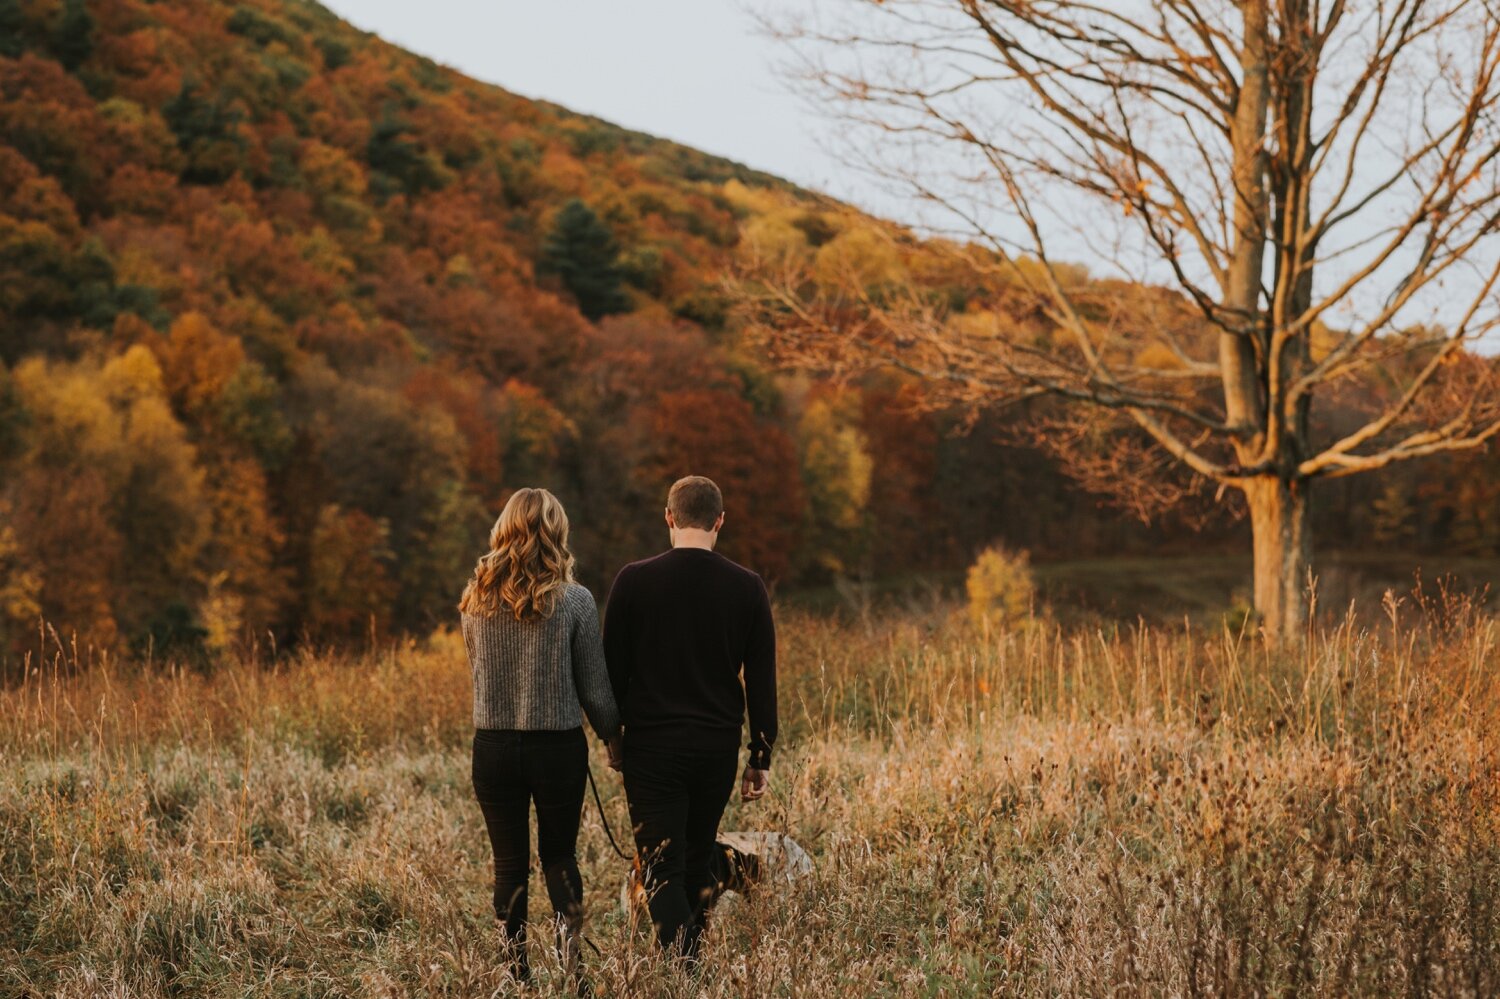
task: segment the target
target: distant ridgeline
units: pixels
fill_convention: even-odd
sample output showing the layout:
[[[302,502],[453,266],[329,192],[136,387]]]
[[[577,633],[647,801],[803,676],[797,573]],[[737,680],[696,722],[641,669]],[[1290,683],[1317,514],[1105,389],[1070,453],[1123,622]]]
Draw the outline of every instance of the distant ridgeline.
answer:
[[[991,540],[1046,556],[1203,549],[1241,529],[1232,523],[1139,525],[1070,483],[1045,453],[1012,433],[1026,412],[952,414],[923,409],[919,388],[897,376],[849,386],[777,371],[741,339],[724,277],[746,246],[880,268],[882,244],[859,213],[738,164],[481,84],[359,31],[306,0],[0,0],[0,649],[36,648],[39,618],[98,645],[207,654],[250,636],[339,642],[445,622],[507,489],[546,484],[569,506],[582,579],[599,590],[622,562],[661,547],[664,486],[688,470],[715,476],[728,494],[725,550],[785,586],[849,574],[885,576],[964,567]],[[1324,543],[1377,531],[1392,544],[1495,550],[1499,485],[1478,458],[1381,480],[1326,493]],[[945,282],[936,267],[928,287],[960,311],[980,304],[985,290]]]

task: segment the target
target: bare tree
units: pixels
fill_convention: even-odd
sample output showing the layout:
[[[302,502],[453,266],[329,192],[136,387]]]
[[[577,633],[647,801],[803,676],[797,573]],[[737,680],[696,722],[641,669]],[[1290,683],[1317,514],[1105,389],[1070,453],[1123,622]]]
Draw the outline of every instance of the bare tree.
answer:
[[[1314,479],[1373,471],[1394,462],[1483,446],[1500,431],[1497,366],[1472,347],[1500,322],[1495,285],[1500,266],[1500,14],[1492,0],[831,0],[855,18],[780,28],[805,60],[806,77],[854,126],[874,129],[879,140],[851,146],[959,221],[967,245],[950,244],[954,256],[1004,292],[1004,317],[977,329],[919,286],[819,279],[782,261],[761,260],[739,285],[750,317],[786,355],[809,364],[905,368],[952,398],[982,405],[1043,395],[1101,408],[1124,420],[1189,474],[1245,497],[1254,537],[1254,601],[1270,636],[1297,634],[1306,623],[1310,552],[1307,499]],[[1101,288],[1055,262],[1064,256],[1102,262],[1120,278],[1172,289],[1173,308],[1120,310],[1097,301]],[[1316,398],[1334,389],[1369,403],[1358,426],[1319,433],[1310,418]],[[902,149],[921,152],[914,169],[894,162]],[[1040,316],[1041,331],[1013,317]]]

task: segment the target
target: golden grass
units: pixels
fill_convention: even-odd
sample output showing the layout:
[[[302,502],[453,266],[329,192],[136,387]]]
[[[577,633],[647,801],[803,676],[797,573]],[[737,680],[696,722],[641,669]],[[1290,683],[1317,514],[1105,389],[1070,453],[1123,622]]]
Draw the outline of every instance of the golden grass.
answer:
[[[1235,635],[1159,631],[975,633],[948,607],[894,609],[864,624],[787,613],[782,623],[784,737],[770,802],[731,809],[725,827],[786,830],[814,852],[817,873],[788,892],[749,899],[718,914],[704,972],[694,980],[663,963],[615,902],[622,873],[590,805],[579,847],[588,893],[591,976],[602,994],[674,996],[1500,994],[1500,677],[1500,625],[1466,607],[1398,610],[1376,630],[1345,623],[1281,653]],[[58,652],[0,698],[0,996],[486,996],[505,993],[488,908],[488,848],[467,782],[468,680],[460,643],[442,634],[428,642],[354,656],[308,655],[273,667],[235,662],[208,674],[101,663],[82,670]],[[617,831],[626,827],[623,797],[595,756],[606,808]],[[560,980],[536,940],[543,995]]]

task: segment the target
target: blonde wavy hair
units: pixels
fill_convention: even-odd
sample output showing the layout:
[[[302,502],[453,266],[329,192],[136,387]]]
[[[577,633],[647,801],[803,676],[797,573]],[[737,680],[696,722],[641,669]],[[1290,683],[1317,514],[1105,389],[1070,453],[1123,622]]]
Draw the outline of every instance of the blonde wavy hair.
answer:
[[[549,618],[564,587],[573,581],[574,558],[568,547],[569,522],[561,502],[545,488],[520,488],[510,497],[490,533],[490,551],[480,558],[459,602],[460,612],[487,617],[507,610],[517,621]]]

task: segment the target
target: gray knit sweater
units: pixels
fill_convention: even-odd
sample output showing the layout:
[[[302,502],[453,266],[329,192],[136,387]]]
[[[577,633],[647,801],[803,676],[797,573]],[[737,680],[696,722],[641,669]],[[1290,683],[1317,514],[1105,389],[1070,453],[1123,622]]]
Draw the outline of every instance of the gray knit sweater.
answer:
[[[487,729],[565,730],[581,726],[580,703],[597,735],[606,740],[619,733],[621,722],[608,677],[601,639],[598,612],[590,590],[572,582],[566,586],[549,619],[518,621],[505,610],[491,617],[462,614],[462,629],[473,675],[475,728]]]

